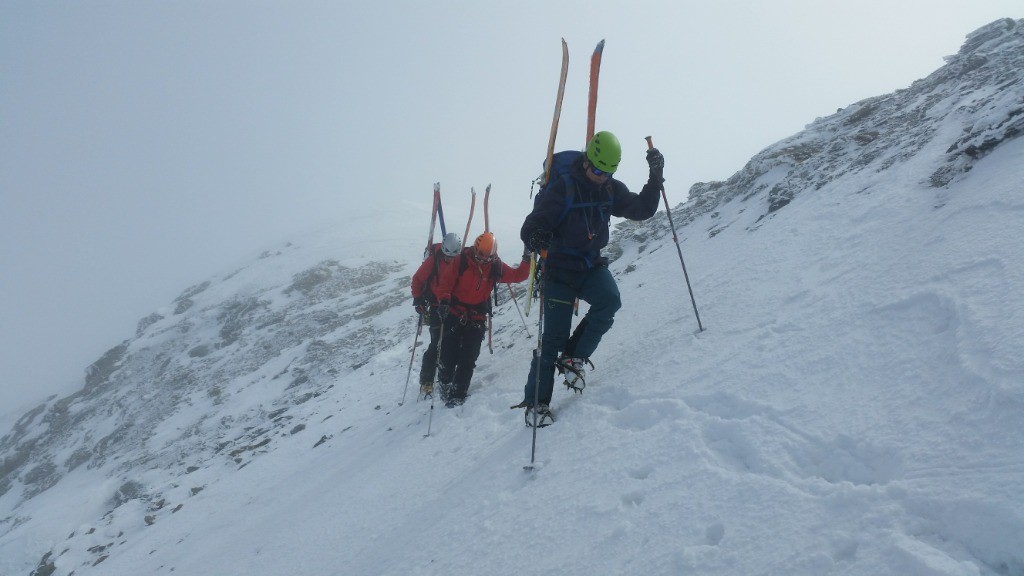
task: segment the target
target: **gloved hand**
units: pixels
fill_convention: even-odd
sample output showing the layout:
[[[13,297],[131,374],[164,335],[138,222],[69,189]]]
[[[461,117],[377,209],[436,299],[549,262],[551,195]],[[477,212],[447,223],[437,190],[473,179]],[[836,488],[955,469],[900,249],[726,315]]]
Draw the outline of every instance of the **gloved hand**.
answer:
[[[522,256],[522,260],[524,261],[528,261],[530,260],[532,256],[532,252],[528,246],[524,244],[524,247]]]
[[[537,229],[531,233],[528,244],[528,248],[534,252],[540,252],[549,248],[553,235],[552,231],[541,229]]]
[[[415,309],[418,314],[422,315],[427,312],[427,304],[425,298],[419,297],[414,299],[413,303]]]
[[[665,159],[659,150],[655,148],[652,148],[647,151],[647,160],[650,170],[650,178],[660,181],[664,180],[663,175],[663,171],[665,163]]]
[[[448,302],[441,302],[437,308],[438,314],[441,319],[445,319],[449,314],[450,310],[450,306]]]

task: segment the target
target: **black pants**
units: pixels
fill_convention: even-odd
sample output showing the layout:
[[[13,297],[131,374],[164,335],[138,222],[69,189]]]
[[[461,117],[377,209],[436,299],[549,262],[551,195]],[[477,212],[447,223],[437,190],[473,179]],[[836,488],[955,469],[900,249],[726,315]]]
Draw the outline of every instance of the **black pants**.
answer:
[[[438,373],[440,381],[443,387],[451,386],[450,398],[462,399],[466,397],[485,332],[485,321],[479,322],[466,321],[450,315],[443,324],[444,334],[440,345]]]
[[[420,383],[433,383],[437,370],[438,351],[437,346],[441,328],[441,320],[436,310],[432,307],[429,312],[428,320],[429,342],[423,353],[420,375]]]

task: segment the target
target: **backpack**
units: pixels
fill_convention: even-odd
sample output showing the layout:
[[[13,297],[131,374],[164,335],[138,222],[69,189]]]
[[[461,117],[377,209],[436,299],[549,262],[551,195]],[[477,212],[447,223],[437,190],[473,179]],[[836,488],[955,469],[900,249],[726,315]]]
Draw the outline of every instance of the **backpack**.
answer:
[[[497,289],[503,272],[501,259],[495,259],[491,266],[489,273],[489,279],[493,284],[492,292],[494,303],[497,303]],[[466,308],[491,316],[493,313],[493,308],[491,302],[492,298],[489,298],[482,303]],[[459,277],[469,269],[469,258],[465,250],[459,256]]]
[[[551,170],[548,175],[548,180],[541,184],[541,188],[534,198],[534,208],[537,207],[556,181],[565,180],[565,201],[562,211],[557,222],[563,221],[571,209],[576,208],[595,206],[602,211],[606,208],[610,211],[614,201],[610,198],[605,202],[600,201],[596,202],[578,203],[576,199],[578,189],[576,181],[570,175],[574,164],[583,156],[584,152],[575,150],[568,150],[553,154]],[[538,180],[543,179],[543,174]]]
[[[553,183],[559,180],[565,180],[566,196],[563,211],[559,218],[559,222],[565,218],[573,203],[573,199],[577,190],[576,183],[570,175],[572,166],[583,156],[583,152],[575,150],[568,150],[553,154],[547,181],[541,183],[540,189],[534,198],[534,208],[536,208],[552,187]],[[543,178],[543,173],[538,180]]]
[[[442,248],[442,244],[436,243],[429,246],[427,249],[428,258],[433,258],[433,264],[431,272],[423,281],[423,297],[431,301],[434,297],[431,288],[431,282],[439,275],[439,260],[438,255]]]
[[[438,276],[439,272],[440,256],[439,256],[442,249],[442,243],[435,243],[429,247],[429,257],[433,258],[433,269],[431,273],[427,278],[426,282],[428,283],[436,277]]]
[[[489,278],[496,286],[500,281],[503,270],[501,264],[502,264],[501,260],[496,258],[492,263],[489,273]],[[464,250],[459,256],[460,260],[459,267],[459,277],[469,268],[469,257]]]

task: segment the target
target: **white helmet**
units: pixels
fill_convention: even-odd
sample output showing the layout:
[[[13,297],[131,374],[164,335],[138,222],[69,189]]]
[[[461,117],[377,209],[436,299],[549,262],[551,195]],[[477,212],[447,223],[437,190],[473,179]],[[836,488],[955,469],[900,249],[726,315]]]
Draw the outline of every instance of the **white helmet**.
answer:
[[[454,232],[450,232],[445,235],[442,242],[442,253],[449,257],[457,256],[461,250],[461,241],[458,235]]]

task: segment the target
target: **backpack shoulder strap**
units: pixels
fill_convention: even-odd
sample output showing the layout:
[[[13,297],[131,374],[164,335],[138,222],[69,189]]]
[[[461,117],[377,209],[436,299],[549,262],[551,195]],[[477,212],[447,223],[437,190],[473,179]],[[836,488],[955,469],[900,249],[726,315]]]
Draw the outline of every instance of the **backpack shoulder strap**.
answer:
[[[564,182],[565,190],[565,199],[562,211],[558,219],[558,223],[561,223],[565,218],[573,206],[575,197],[578,190],[575,180],[568,174],[563,174],[560,179]]]
[[[503,269],[503,262],[499,259],[497,257],[491,265],[491,269],[490,274],[492,282],[493,281],[495,288],[500,281],[502,275]]]
[[[439,274],[439,270],[440,260],[436,251],[431,254],[432,259],[433,257],[433,271],[432,276],[436,278]]]

